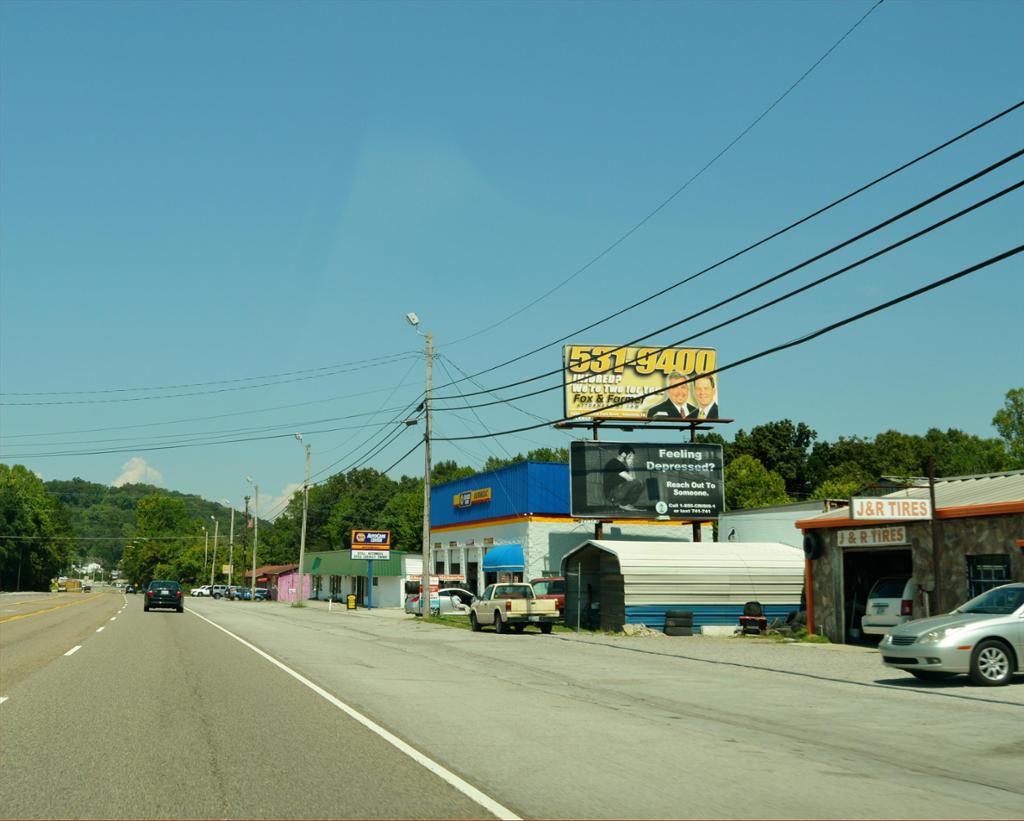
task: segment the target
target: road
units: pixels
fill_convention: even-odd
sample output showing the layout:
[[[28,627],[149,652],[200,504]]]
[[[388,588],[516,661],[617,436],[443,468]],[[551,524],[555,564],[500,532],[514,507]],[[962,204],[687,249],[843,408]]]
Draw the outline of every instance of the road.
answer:
[[[5,817],[434,818],[492,817],[554,818],[681,817],[794,818],[1024,818],[1024,677],[1004,689],[924,684],[881,667],[876,654],[854,648],[759,644],[730,640],[607,637],[580,641],[568,634],[494,635],[427,625],[400,614],[191,599],[185,613],[142,613],[141,602],[129,595],[127,610],[102,633],[87,638],[73,656],[55,656],[3,693],[0,808]]]

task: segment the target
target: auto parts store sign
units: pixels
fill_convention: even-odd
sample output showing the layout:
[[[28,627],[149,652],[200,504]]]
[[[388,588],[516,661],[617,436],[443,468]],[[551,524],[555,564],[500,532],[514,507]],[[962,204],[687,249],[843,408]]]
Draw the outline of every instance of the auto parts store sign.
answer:
[[[894,498],[883,498],[873,497],[859,498],[855,497],[851,499],[850,512],[850,519],[858,520],[895,521],[928,520],[932,518],[932,510],[930,500],[926,499]]]
[[[390,531],[352,530],[351,535],[351,551],[350,558],[354,560],[387,560],[390,556]]]

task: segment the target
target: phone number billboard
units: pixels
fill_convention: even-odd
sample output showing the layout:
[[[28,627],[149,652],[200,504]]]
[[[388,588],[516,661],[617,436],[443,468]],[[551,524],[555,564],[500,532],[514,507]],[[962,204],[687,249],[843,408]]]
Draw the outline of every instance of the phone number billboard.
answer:
[[[724,471],[722,446],[714,444],[677,443],[665,444],[588,441],[577,440],[570,443],[570,514],[578,518],[619,519],[624,518],[706,520],[716,518],[724,508]]]
[[[668,421],[676,419],[716,419],[720,417],[718,399],[718,375],[708,373],[715,370],[717,361],[716,350],[708,348],[671,348],[595,345],[566,345],[563,351],[564,371],[564,414],[566,418],[615,419],[637,421]]]

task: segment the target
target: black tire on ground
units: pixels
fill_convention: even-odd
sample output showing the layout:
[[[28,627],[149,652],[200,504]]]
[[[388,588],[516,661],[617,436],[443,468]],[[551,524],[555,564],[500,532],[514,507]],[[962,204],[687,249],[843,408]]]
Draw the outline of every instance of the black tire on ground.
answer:
[[[477,619],[475,612],[470,612],[470,620],[471,630],[474,632],[479,632],[482,628],[480,624]]]
[[[1012,677],[1016,666],[1012,651],[1002,642],[992,639],[987,639],[977,644],[971,656],[969,677],[973,683],[984,686],[999,686],[1008,684]]]
[[[507,632],[507,627],[502,620],[499,612],[495,610],[494,615],[494,624],[495,632],[500,634]]]
[[[692,623],[693,615],[693,611],[666,611],[666,619],[689,619]]]
[[[948,679],[953,677],[957,674],[951,672],[928,670],[908,670],[912,675],[920,680],[929,681],[938,681]]]
[[[666,627],[664,631],[665,635],[674,636],[694,636],[693,627]]]
[[[692,619],[665,618],[665,627],[692,627],[693,623]]]
[[[183,606],[181,606],[177,608],[177,612],[179,613],[183,613],[184,611],[184,610]]]
[[[146,606],[144,603],[144,612],[149,612],[149,608],[147,604]]]
[[[553,625],[550,623],[543,623],[539,625],[541,633],[546,635],[552,633]]]

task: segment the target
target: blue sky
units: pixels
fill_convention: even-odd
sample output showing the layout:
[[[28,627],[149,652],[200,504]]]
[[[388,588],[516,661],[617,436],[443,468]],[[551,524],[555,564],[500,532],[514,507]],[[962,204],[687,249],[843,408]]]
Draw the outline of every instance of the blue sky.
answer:
[[[253,476],[265,514],[302,479],[303,452],[290,433],[303,430],[317,479],[362,462],[384,470],[414,446],[423,429],[410,427],[374,456],[364,456],[402,414],[424,388],[423,341],[403,319],[414,310],[436,342],[435,386],[462,372],[475,373],[564,336],[713,263],[1020,100],[1024,3],[885,1],[735,145],[624,241],[553,293],[520,312],[628,233],[744,131],[875,4],[846,3],[499,3],[5,3],[0,6],[0,220],[0,367],[2,459],[27,465],[47,479],[79,477],[103,483],[141,479],[239,506]],[[1007,389],[1024,385],[1020,332],[1024,263],[1017,257],[796,349],[730,371],[720,380],[723,415],[737,420],[724,433],[783,418],[806,422],[823,438],[954,427],[987,437]],[[609,345],[630,341],[834,245],[1021,148],[1023,109],[778,240],[571,341]],[[717,348],[723,364],[789,340],[1008,249],[1022,237],[1022,194],[1017,192],[824,286],[692,343]],[[888,229],[728,308],[650,340],[665,345],[879,248],[1021,179],[1020,159]],[[562,396],[557,389],[513,404],[435,414],[438,437],[494,432],[559,418]],[[567,443],[573,434],[543,428],[519,435],[435,445],[433,457],[478,466],[487,458]],[[479,379],[496,388],[561,366],[560,344]],[[422,473],[419,449],[392,468],[391,475]],[[213,435],[250,441],[211,445]]]

